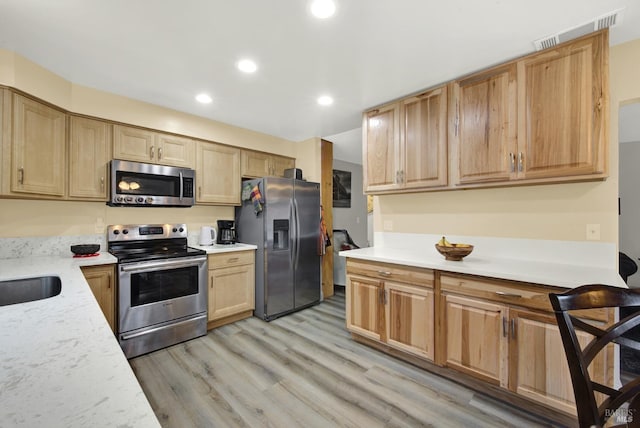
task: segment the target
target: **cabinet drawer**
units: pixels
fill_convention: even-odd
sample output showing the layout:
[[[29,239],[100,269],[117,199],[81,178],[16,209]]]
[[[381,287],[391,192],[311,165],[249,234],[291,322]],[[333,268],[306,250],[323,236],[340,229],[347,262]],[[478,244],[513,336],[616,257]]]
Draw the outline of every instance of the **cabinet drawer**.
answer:
[[[506,304],[540,310],[547,312],[553,312],[548,296],[552,292],[562,292],[562,289],[518,283],[501,280],[485,280],[470,276],[458,275],[449,275],[441,274],[440,279],[441,292],[450,292],[462,295],[473,296]],[[582,311],[576,311],[576,315],[586,318],[607,322],[610,317],[610,311],[606,309],[594,309]]]
[[[552,311],[548,296],[549,290],[523,284],[522,285],[510,284],[506,282],[482,280],[473,277],[446,275],[441,275],[440,280],[441,290],[445,291],[449,291],[463,295],[479,297],[500,302],[548,311]]]
[[[211,269],[234,266],[249,264],[253,264],[255,260],[255,253],[252,249],[248,251],[242,251],[214,254],[210,254],[208,257],[208,268]]]
[[[385,280],[391,280],[397,282],[401,282],[425,286],[429,288],[433,288],[434,280],[434,274],[433,270],[385,263],[374,263],[365,261],[348,259],[347,264],[347,273],[360,275]]]

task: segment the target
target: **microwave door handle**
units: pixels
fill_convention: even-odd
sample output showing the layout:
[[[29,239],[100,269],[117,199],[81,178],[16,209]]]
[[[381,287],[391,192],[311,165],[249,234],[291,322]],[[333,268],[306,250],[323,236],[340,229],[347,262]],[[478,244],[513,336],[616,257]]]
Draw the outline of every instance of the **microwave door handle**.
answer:
[[[182,202],[183,198],[184,188],[183,175],[183,174],[180,170],[179,175],[179,187],[180,189],[179,194],[179,198]]]

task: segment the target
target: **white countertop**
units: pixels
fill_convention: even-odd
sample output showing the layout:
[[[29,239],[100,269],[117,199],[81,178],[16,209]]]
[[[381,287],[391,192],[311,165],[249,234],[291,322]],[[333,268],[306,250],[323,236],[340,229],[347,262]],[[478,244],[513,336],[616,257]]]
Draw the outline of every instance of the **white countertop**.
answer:
[[[372,247],[339,252],[340,256],[365,260],[419,267],[451,272],[477,275],[481,276],[525,282],[544,285],[572,288],[582,285],[595,283],[628,288],[616,270],[611,269],[564,263],[557,263],[475,255],[475,250],[461,261],[448,261],[432,248],[424,247],[421,252],[414,249],[404,249],[385,247]]]
[[[234,244],[225,244],[227,245],[220,244],[216,244],[208,246],[197,245],[188,245],[191,247],[199,249],[204,250],[209,254],[224,253],[229,252],[251,250],[256,250],[257,246],[256,245],[240,243],[236,243]]]
[[[114,427],[118,426],[143,427],[160,427],[159,423],[105,318],[80,270],[80,266],[116,263],[116,259],[108,253],[101,253],[98,257],[74,259],[70,256],[37,256],[0,260],[0,280],[24,278],[48,275],[60,276],[62,284],[61,294],[47,299],[0,307],[0,427]]]

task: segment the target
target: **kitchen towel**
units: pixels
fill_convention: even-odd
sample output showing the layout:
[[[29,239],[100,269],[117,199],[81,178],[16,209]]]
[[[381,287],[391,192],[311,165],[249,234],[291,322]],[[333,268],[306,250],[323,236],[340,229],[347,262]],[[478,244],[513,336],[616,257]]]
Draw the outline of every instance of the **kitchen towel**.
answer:
[[[254,211],[257,217],[259,214],[263,210],[262,205],[264,204],[264,200],[263,199],[258,185],[255,185],[252,190],[250,196],[254,207]]]

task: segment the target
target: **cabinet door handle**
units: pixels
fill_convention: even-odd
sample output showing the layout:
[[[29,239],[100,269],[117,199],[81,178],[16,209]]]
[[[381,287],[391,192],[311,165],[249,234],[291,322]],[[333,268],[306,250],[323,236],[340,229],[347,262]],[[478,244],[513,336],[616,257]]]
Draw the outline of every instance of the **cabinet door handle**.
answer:
[[[21,166],[18,170],[18,175],[19,173],[18,180],[18,184],[22,185],[23,183],[24,185],[24,168],[22,167]]]
[[[162,157],[162,148],[159,148],[158,151],[158,159],[159,161]]]
[[[105,185],[105,181],[104,177],[101,177],[100,180],[100,184],[101,190],[104,190]]]
[[[387,290],[383,290],[383,304],[386,305],[387,303]]]
[[[379,289],[378,294],[379,301],[380,305],[384,305],[383,289]]]
[[[515,318],[512,318],[511,321],[511,337],[512,339],[516,339],[516,327]]]
[[[456,101],[456,116],[454,122],[454,129],[456,138],[458,136],[459,128],[459,123],[460,117],[459,119],[460,114],[459,109],[459,103],[460,102]]]
[[[202,193],[201,186],[199,186],[198,189],[198,197],[200,198],[202,197]]]
[[[229,263],[234,263],[238,261],[238,259],[239,258],[235,257],[230,259],[226,262]]]
[[[518,157],[518,168],[519,172],[522,172],[523,170],[523,153],[521,152],[519,152]]]
[[[507,337],[508,335],[508,326],[506,317],[503,316],[502,318],[503,336],[503,337]]]
[[[514,153],[510,152],[509,154],[510,164],[510,170],[513,174],[515,171],[515,157]]]
[[[499,291],[496,291],[495,294],[504,297],[508,297],[519,298],[523,297],[519,294],[506,292]]]
[[[389,271],[377,271],[378,274],[382,276],[391,276],[391,272]]]
[[[150,149],[150,154],[149,152],[150,159],[153,159],[154,155],[154,146],[151,146]]]

